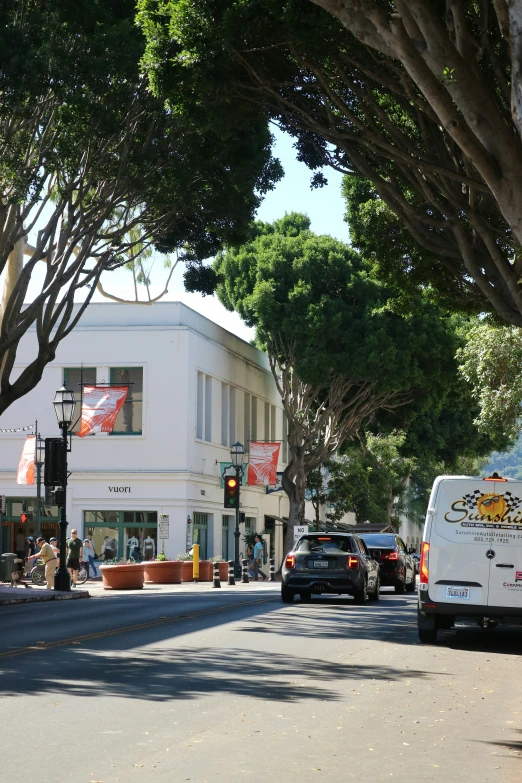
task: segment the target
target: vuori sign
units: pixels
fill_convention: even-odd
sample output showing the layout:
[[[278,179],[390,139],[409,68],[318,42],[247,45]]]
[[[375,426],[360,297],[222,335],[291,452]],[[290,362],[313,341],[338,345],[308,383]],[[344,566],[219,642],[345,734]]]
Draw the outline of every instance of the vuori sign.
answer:
[[[131,487],[129,486],[108,486],[109,492],[120,493],[131,493]]]

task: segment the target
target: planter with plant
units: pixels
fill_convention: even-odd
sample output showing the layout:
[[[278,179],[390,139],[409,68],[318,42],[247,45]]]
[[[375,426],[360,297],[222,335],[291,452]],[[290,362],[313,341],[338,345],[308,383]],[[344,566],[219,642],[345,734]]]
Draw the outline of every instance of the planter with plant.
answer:
[[[171,560],[167,558],[163,552],[156,556],[155,560],[145,561],[145,583],[168,584],[179,584],[182,580],[182,569],[183,563],[178,560]]]
[[[144,584],[145,563],[137,563],[132,559],[115,559],[105,561],[100,567],[104,589],[124,590],[127,589],[142,589]]]
[[[190,582],[194,581],[193,572],[193,557],[190,553],[187,552],[183,553],[179,553],[175,559],[182,562],[181,581],[184,582]],[[212,570],[212,564],[210,560],[199,560],[199,581],[212,581],[213,577]]]
[[[228,581],[228,562],[224,560],[221,556],[217,555],[210,559],[212,564],[217,563],[219,564],[219,575],[221,581]]]

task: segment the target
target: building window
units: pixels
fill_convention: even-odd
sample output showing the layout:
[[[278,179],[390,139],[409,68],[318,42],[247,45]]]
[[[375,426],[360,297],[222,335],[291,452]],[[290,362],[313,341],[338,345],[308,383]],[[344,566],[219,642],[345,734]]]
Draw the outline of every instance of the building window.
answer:
[[[212,439],[212,378],[198,371],[197,376],[196,422],[196,438],[210,442]]]
[[[236,389],[231,386],[229,392],[229,445],[233,445],[236,441]]]
[[[252,395],[251,402],[251,441],[257,441],[257,412],[258,408],[257,403],[257,398]]]
[[[193,543],[200,545],[199,555],[200,559],[206,559],[208,550],[208,513],[193,512]]]
[[[96,552],[101,560],[108,560],[118,558],[133,559],[139,562],[143,560],[153,560],[157,553],[157,511],[84,511],[84,535],[91,535]]]
[[[229,561],[229,532],[232,526],[233,522],[233,517],[223,515],[222,520],[222,556],[225,561]]]
[[[221,417],[221,444],[224,446],[229,446],[228,438],[229,434],[229,399],[230,387],[226,384],[222,384]]]
[[[244,395],[244,442],[245,450],[249,452],[249,446],[251,438],[251,398],[250,394],[246,393]]]
[[[76,403],[73,420],[69,428],[73,433],[79,432],[81,425],[81,410],[82,384],[96,385],[96,368],[64,368],[64,386],[74,392]]]
[[[208,442],[212,442],[212,379],[208,374],[205,378],[205,429],[204,427],[205,435],[205,440]]]
[[[110,368],[110,382],[114,385],[122,385],[129,384],[126,400],[117,416],[112,434],[115,435],[142,435],[142,429],[143,383],[143,368],[118,368]]]

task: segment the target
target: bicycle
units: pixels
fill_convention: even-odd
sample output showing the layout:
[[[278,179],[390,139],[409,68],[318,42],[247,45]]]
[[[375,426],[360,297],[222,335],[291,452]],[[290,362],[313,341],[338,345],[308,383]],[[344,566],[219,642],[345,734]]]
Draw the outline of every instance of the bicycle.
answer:
[[[38,586],[42,586],[46,584],[45,575],[45,566],[43,562],[39,561],[30,572],[30,576],[33,583]],[[84,584],[87,580],[88,576],[86,568],[84,566],[80,566],[78,573],[77,584]]]

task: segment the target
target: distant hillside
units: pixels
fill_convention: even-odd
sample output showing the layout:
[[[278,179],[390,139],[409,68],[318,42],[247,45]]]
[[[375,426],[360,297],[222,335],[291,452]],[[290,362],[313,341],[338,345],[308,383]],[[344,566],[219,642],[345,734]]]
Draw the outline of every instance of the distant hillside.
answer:
[[[520,437],[513,448],[508,452],[500,453],[495,451],[481,470],[481,475],[489,475],[496,470],[502,476],[513,478],[522,479],[522,437]]]

